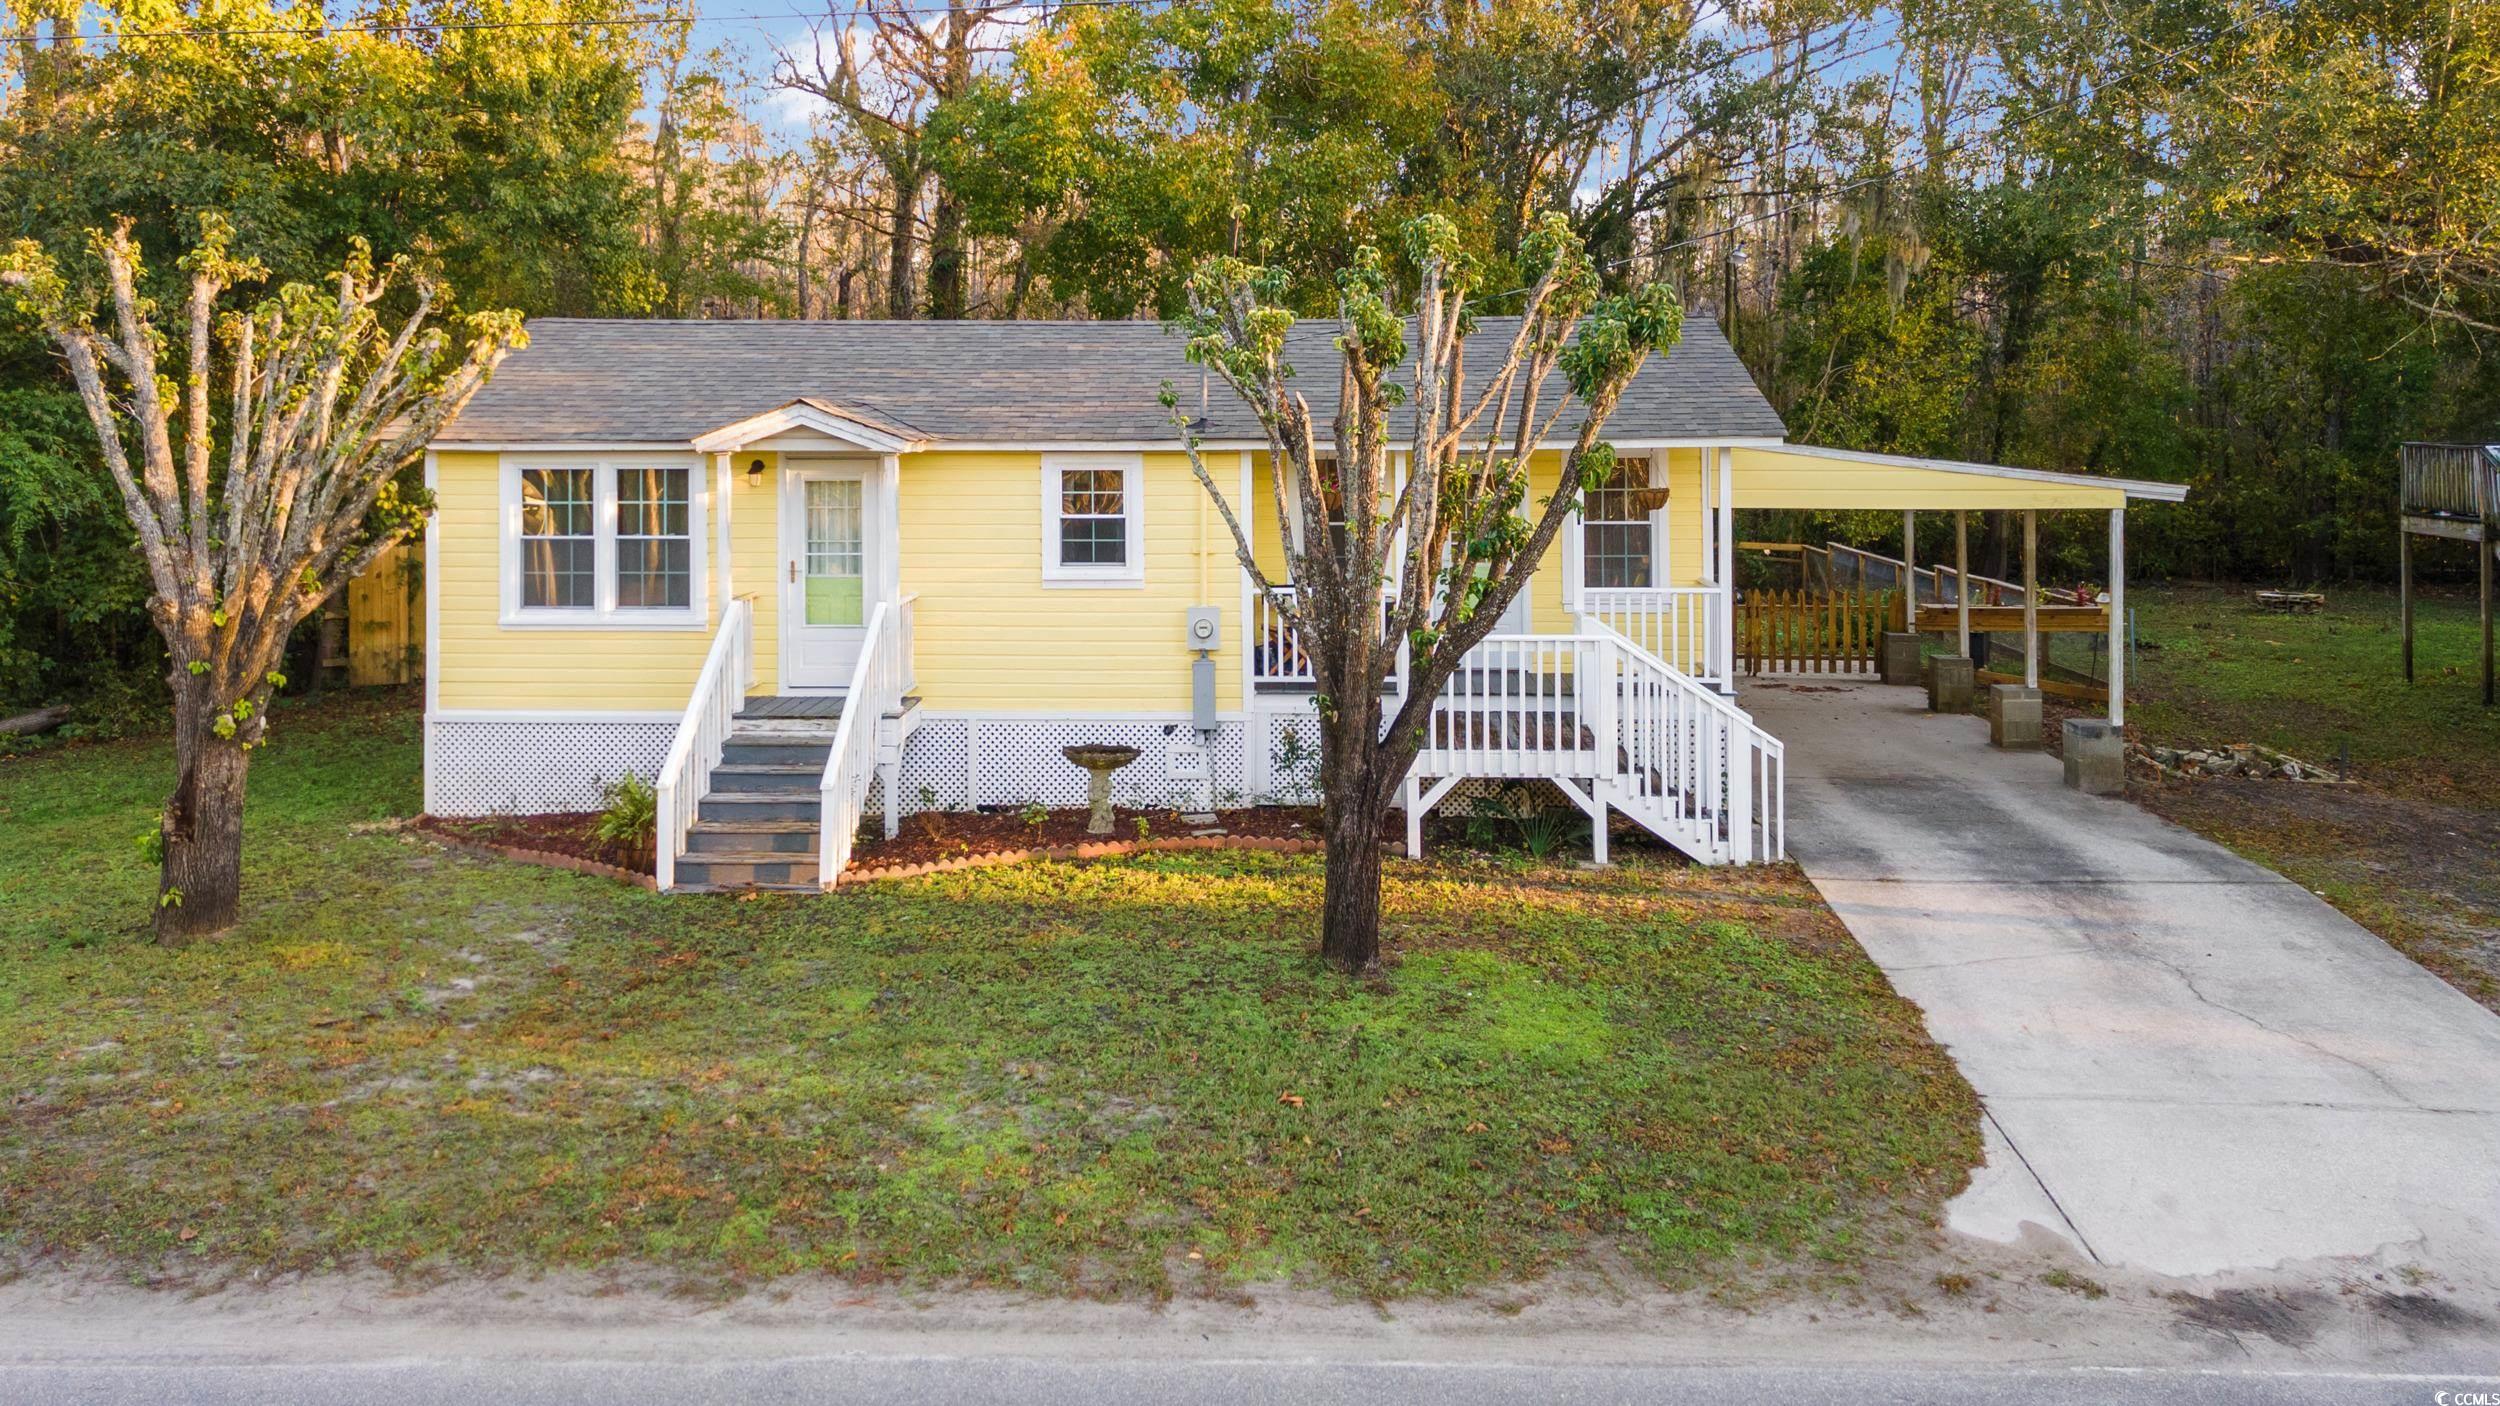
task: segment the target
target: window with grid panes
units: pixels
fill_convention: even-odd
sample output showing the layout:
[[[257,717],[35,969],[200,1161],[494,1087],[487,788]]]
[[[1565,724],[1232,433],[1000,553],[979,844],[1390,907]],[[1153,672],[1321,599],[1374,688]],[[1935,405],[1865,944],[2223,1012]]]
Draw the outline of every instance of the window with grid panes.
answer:
[[[616,608],[621,609],[681,609],[690,605],[692,595],[691,470],[684,468],[624,468],[616,471]]]
[[[1654,523],[1633,496],[1648,486],[1649,464],[1645,459],[1619,459],[1607,479],[1585,495],[1583,514],[1583,581],[1588,588],[1646,588],[1654,585]]]
[[[595,609],[597,540],[594,471],[588,468],[529,468],[521,472],[520,552],[521,556],[521,605],[535,609]]]
[[[1060,469],[1059,545],[1061,565],[1071,567],[1113,567],[1127,565],[1129,550],[1125,474],[1117,469]]]

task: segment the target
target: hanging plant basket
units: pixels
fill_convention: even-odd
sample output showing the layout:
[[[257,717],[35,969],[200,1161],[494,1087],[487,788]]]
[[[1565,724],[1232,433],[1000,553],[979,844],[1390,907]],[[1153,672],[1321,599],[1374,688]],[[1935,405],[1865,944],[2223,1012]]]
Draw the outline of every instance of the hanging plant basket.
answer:
[[[1632,512],[1639,515],[1651,514],[1665,508],[1669,501],[1669,488],[1661,486],[1630,490],[1624,496]]]

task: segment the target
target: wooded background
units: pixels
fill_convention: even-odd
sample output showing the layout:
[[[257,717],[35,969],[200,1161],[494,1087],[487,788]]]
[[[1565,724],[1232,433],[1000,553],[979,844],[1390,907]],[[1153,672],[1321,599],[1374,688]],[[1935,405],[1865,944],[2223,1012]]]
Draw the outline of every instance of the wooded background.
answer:
[[[1325,271],[1426,209],[1457,219],[1495,289],[1537,213],[1569,210],[1618,282],[1663,277],[1729,334],[1799,441],[2193,483],[2188,505],[2138,515],[2129,550],[2143,574],[2289,582],[2385,578],[2392,570],[2396,443],[2500,432],[2500,6],[2456,0],[1926,0],[1917,4],[1576,0],[1367,0],[1363,3],[843,0],[817,17],[628,8],[602,0],[484,0],[292,10],[257,0],[43,0],[10,11],[0,72],[0,219],[71,258],[90,230],[126,214],[162,271],[215,209],[279,282],[336,267],[354,238],[433,260],[468,307],[513,306],[535,315],[749,318],[1169,317],[1195,260],[1227,250],[1312,272],[1295,294],[1311,313],[1329,310]],[[157,709],[163,669],[128,532],[58,363],[15,315],[0,323],[0,706],[71,700],[92,718]],[[1747,534],[1898,546],[1898,518],[1790,515]],[[2090,580],[2102,548],[2087,524],[2044,522],[2049,580]],[[1975,566],[2005,575],[2004,525],[1981,524]]]

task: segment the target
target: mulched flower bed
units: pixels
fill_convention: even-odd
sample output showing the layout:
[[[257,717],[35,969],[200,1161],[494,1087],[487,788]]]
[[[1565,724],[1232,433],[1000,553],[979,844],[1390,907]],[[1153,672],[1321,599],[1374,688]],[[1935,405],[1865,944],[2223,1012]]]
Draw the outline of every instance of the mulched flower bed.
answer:
[[[1223,848],[1301,851],[1321,849],[1320,813],[1316,808],[1260,807],[1216,812],[1212,823],[1192,823],[1178,810],[1117,808],[1113,835],[1088,834],[1089,810],[1080,807],[1045,811],[1036,825],[1022,812],[925,812],[906,818],[894,840],[872,839],[857,845],[845,879],[892,878],[1046,858],[1079,859],[1143,852]],[[418,817],[412,827],[458,847],[650,885],[656,864],[650,851],[603,841],[595,837],[596,813],[549,813],[475,818]]]
[[[648,884],[655,882],[656,863],[649,848],[604,841],[595,836],[598,813],[559,813],[472,818],[445,818],[428,815],[417,818],[412,828],[459,846],[519,859]]]
[[[887,878],[1043,858],[1089,858],[1150,851],[1227,848],[1301,851],[1321,848],[1320,815],[1316,808],[1256,807],[1213,812],[1213,820],[1193,822],[1176,810],[1116,808],[1113,833],[1101,837],[1088,833],[1089,810],[1078,806],[1035,813],[930,811],[906,818],[894,840],[877,839],[855,848],[846,879]]]

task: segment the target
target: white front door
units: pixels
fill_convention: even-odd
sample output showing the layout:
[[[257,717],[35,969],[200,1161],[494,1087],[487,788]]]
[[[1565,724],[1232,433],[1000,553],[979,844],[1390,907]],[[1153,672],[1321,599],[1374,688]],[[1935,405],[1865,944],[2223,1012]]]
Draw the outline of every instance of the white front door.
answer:
[[[784,479],[783,532],[781,690],[815,691],[847,687],[862,646],[868,616],[876,605],[875,480],[861,467],[795,466]]]

